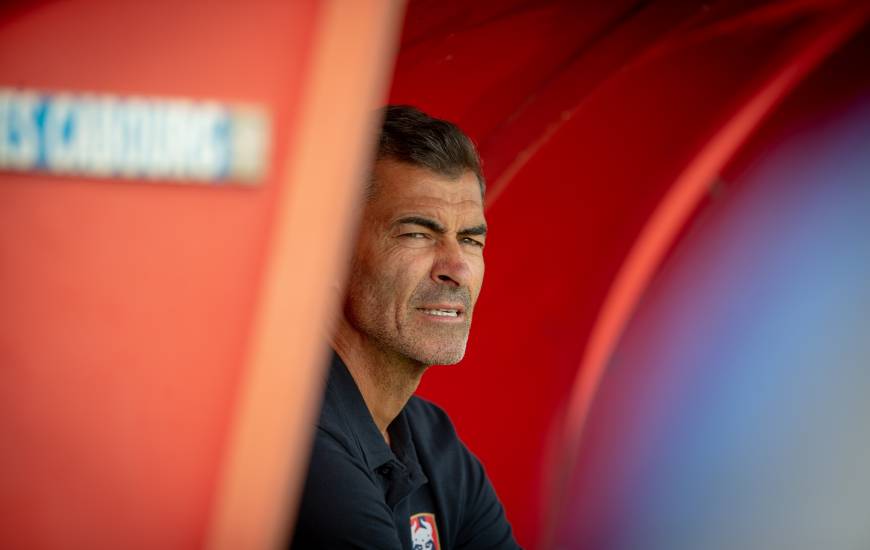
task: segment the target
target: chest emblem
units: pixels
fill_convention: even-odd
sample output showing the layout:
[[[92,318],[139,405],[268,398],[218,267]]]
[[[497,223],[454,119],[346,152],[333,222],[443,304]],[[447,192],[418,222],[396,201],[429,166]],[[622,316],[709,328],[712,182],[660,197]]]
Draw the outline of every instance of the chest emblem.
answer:
[[[440,546],[434,513],[419,513],[411,516],[410,521],[412,544],[413,550],[440,550]]]

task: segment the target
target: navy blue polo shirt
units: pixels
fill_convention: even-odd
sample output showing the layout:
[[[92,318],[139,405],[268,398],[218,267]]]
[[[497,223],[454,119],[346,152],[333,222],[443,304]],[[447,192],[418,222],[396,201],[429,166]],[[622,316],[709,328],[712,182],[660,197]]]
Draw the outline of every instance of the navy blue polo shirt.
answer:
[[[518,549],[501,505],[481,464],[459,439],[445,411],[422,399],[413,396],[388,429],[391,446],[383,439],[351,375],[338,355],[334,352],[292,544],[292,548],[359,548],[385,550],[400,549]]]

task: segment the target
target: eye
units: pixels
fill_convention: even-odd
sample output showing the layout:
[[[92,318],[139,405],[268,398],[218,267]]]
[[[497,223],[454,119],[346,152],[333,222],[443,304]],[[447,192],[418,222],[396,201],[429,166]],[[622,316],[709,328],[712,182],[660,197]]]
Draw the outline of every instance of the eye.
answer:
[[[460,242],[481,248],[485,247],[484,246],[484,243],[476,239],[469,237],[463,237]]]
[[[403,238],[414,239],[425,239],[429,237],[428,234],[419,232],[411,232],[407,233],[404,233],[399,236]]]

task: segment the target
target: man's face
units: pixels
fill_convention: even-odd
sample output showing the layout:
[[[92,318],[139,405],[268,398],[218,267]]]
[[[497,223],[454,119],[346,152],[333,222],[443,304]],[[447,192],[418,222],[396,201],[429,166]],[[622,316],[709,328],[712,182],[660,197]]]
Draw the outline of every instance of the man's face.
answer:
[[[473,309],[481,287],[484,273],[483,248],[486,230],[481,193],[476,176],[470,170],[455,180],[422,168],[390,160],[380,160],[375,167],[375,193],[366,206],[353,259],[344,311],[350,325],[372,344],[385,351],[396,353],[425,365],[457,363],[464,355]]]

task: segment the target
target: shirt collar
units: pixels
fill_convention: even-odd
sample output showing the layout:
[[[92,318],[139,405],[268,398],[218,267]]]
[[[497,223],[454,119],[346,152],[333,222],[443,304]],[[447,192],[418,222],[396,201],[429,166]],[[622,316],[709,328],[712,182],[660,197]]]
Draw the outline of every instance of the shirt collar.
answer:
[[[412,477],[422,476],[406,413],[404,408],[388,428],[392,443],[393,450],[386,442],[378,429],[352,376],[341,358],[333,350],[326,396],[327,404],[333,401],[337,406],[337,413],[344,417],[350,431],[362,450],[367,467],[373,471],[392,461],[403,467],[408,468]]]

